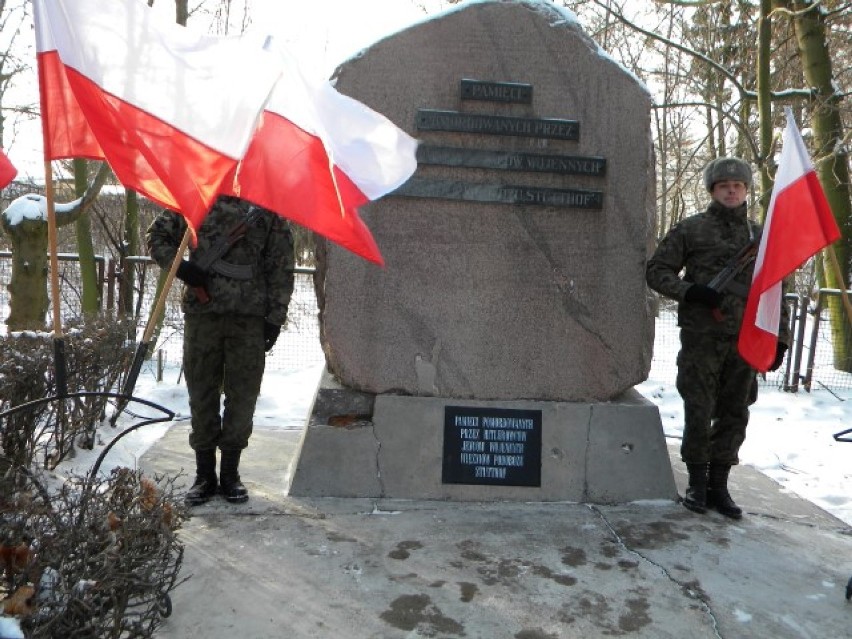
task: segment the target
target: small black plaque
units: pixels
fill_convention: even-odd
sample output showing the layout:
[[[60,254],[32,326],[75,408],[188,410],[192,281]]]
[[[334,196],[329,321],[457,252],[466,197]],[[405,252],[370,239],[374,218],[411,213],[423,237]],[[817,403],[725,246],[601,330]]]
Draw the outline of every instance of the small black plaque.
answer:
[[[603,177],[606,173],[606,158],[594,156],[571,156],[504,151],[494,151],[480,149],[445,147],[421,144],[417,150],[417,162],[421,164],[493,169],[533,172],[543,172],[561,174],[585,175]]]
[[[552,118],[528,118],[492,115],[430,109],[418,109],[417,118],[417,130],[455,132],[570,140],[574,141],[579,140],[580,126],[578,121]]]
[[[492,82],[467,79],[462,79],[460,83],[461,100],[473,100],[510,103],[532,104],[533,88],[530,84],[510,82]]]
[[[442,484],[476,484],[539,487],[541,481],[542,411],[475,407],[446,406],[445,411]]]
[[[422,178],[412,178],[391,194],[401,196],[431,198],[522,205],[534,205],[582,209],[603,209],[603,191],[578,189],[562,189],[515,185],[481,184],[453,181],[433,180]]]

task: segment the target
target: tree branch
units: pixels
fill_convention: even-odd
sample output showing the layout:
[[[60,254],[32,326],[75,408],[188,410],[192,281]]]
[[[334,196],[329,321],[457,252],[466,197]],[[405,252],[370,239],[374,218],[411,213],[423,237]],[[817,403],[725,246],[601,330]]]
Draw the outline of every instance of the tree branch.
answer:
[[[86,190],[80,202],[80,207],[84,212],[94,202],[111,173],[111,169],[106,162],[102,162],[96,175],[92,182]]]
[[[727,110],[721,108],[717,105],[709,102],[696,101],[694,102],[681,102],[657,104],[652,104],[652,109],[659,109],[687,107],[696,107],[709,108],[719,113],[731,122],[740,132],[743,138],[749,145],[755,158],[759,157],[757,148],[748,129],[740,122],[739,118],[732,115],[733,109]]]
[[[757,101],[757,92],[747,90],[729,70],[709,57],[695,50],[675,42],[655,32],[644,29],[633,23],[620,13],[605,5],[599,0],[592,0],[595,4],[630,28],[650,38],[701,60],[710,65],[717,70],[731,82],[737,90],[742,100],[747,101]],[[787,89],[782,91],[770,92],[771,101],[799,98],[811,100],[817,96],[813,89],[802,88],[798,89]],[[782,12],[793,17],[804,13],[821,4],[821,0],[817,0],[814,5],[800,12],[793,12],[783,8],[777,8],[771,13]],[[654,0],[659,3],[689,6],[691,5],[679,0]],[[719,0],[694,0],[691,6],[698,6],[715,3]],[[696,103],[692,106],[714,106],[701,103]],[[847,97],[850,93],[840,93],[838,97]]]
[[[659,4],[667,4],[671,5],[696,8],[719,3],[723,0],[654,0]]]
[[[647,37],[660,42],[664,44],[703,61],[715,69],[733,84],[743,100],[756,100],[756,93],[747,90],[731,72],[722,65],[709,57],[693,49],[675,42],[655,32],[644,29],[633,23],[620,13],[605,5],[599,0],[592,0],[592,2],[630,28]]]

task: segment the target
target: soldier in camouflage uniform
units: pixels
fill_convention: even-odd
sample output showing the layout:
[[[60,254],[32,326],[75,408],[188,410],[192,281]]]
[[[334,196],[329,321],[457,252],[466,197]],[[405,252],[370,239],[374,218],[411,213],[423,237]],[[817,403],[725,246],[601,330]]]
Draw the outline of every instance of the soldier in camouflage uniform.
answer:
[[[668,232],[647,264],[646,279],[650,288],[678,302],[678,323],[680,327],[681,349],[678,355],[677,388],[683,400],[685,417],[681,454],[689,472],[689,484],[683,502],[688,509],[701,513],[711,506],[727,517],[740,518],[743,512],[731,498],[727,486],[731,466],[738,463],[738,451],[745,438],[750,406],[757,398],[756,372],[739,355],[737,345],[745,304],[753,273],[753,263],[743,270],[722,293],[706,285],[750,242],[758,242],[761,228],[748,219],[746,199],[752,178],[750,166],[738,158],[719,158],[709,163],[704,172],[704,184],[713,199],[705,212],[686,218]],[[782,299],[781,320],[776,358],[770,370],[780,367],[789,343],[787,311]]]
[[[248,500],[248,493],[240,478],[238,470],[241,452],[247,446],[252,429],[253,416],[264,370],[265,355],[273,346],[285,321],[293,288],[294,253],[292,236],[286,221],[273,213],[253,206],[238,198],[223,196],[214,204],[199,230],[197,247],[179,265],[176,276],[188,285],[184,293],[182,306],[185,318],[183,366],[189,397],[192,421],[189,442],[196,455],[196,479],[186,496],[187,505],[205,504],[219,489],[228,502],[240,503]],[[150,255],[161,268],[170,268],[187,227],[184,218],[166,209],[147,230],[147,242]],[[201,267],[207,256],[225,250],[207,269]],[[216,447],[221,451],[220,477],[216,476]],[[224,412],[220,415],[220,397],[224,390]],[[220,240],[230,235],[231,241]]]

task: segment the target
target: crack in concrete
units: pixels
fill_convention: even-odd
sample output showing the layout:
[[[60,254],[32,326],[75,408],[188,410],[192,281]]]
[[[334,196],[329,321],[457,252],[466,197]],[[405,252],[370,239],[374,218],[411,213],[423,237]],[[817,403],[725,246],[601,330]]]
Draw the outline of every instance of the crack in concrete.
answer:
[[[283,510],[285,511],[274,510],[258,511],[242,510],[238,512],[236,511],[225,512],[219,511],[210,511],[202,513],[193,513],[189,519],[196,518],[210,520],[230,518],[243,518],[252,517],[256,518],[265,517],[292,517],[302,519],[323,520],[328,517],[322,513],[311,513]]]
[[[724,639],[720,632],[718,621],[708,598],[701,593],[692,589],[686,584],[675,578],[666,568],[635,549],[628,546],[601,510],[592,504],[586,504],[589,509],[599,517],[615,539],[619,546],[629,553],[637,557],[647,564],[652,566],[659,570],[669,581],[678,586],[681,592],[685,592],[689,597],[697,601],[711,621],[714,634],[719,639]]]
[[[586,436],[584,458],[583,481],[583,502],[591,501],[589,498],[589,480],[588,476],[589,462],[591,451],[591,434],[592,414],[594,407],[590,405],[586,430]]]
[[[380,498],[386,498],[386,491],[385,484],[382,477],[380,458],[381,450],[382,446],[381,441],[376,432],[375,422],[371,421],[370,424],[371,432],[377,444],[377,448],[375,456],[376,474],[379,485],[380,493]]]
[[[763,513],[744,509],[744,515],[748,515],[755,518],[762,518],[781,523],[795,525],[807,528],[833,532],[834,533],[847,536],[852,536],[852,527],[846,527],[842,525],[842,522],[838,522],[838,527],[835,528],[824,524],[811,522],[798,519],[792,519],[768,513]]]

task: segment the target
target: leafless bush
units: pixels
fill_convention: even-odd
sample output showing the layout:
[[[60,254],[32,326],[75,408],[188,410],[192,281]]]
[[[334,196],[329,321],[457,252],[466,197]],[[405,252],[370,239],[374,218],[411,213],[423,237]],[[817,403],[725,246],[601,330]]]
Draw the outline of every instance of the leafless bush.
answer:
[[[0,338],[0,411],[5,411],[51,394],[52,382],[52,356],[48,346],[47,336],[30,333],[23,333],[12,337]],[[7,415],[0,422],[0,444],[2,451],[0,458],[0,489],[10,480],[10,474],[15,467],[30,468],[34,459],[41,424],[53,422],[55,407],[48,403],[36,404],[25,410]]]
[[[92,447],[97,429],[104,422],[109,397],[103,394],[120,386],[129,368],[134,346],[126,341],[127,327],[106,317],[68,330],[64,339],[67,393],[57,398],[57,378],[53,337],[42,333],[22,333],[0,338],[0,414],[0,505],[0,567],[3,571],[0,587],[0,609],[19,618],[28,638],[150,638],[162,618],[170,611],[169,592],[175,587],[184,551],[174,535],[185,515],[174,498],[172,480],[146,478],[128,468],[115,471],[107,478],[74,478],[51,490],[40,476],[41,469],[55,467],[78,446]]]
[[[54,354],[54,341],[49,334],[24,332],[0,337],[0,412],[17,409],[0,420],[0,484],[9,467],[33,468],[38,465],[52,469],[78,446],[92,448],[97,427],[104,420],[109,398],[95,393],[109,391],[117,387],[128,370],[134,347],[126,342],[127,326],[110,318],[88,319],[85,324],[69,329],[63,341],[65,349],[67,397],[46,401],[57,396],[57,385]],[[84,390],[86,395],[74,396]]]
[[[175,534],[186,514],[176,502],[171,480],[146,478],[140,473],[122,467],[103,479],[75,478],[51,494],[29,472],[12,493],[0,496],[0,550],[5,568],[0,590],[7,597],[0,606],[18,617],[27,636],[34,639],[103,638],[149,638],[171,610],[170,592],[176,587],[184,549]]]

